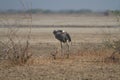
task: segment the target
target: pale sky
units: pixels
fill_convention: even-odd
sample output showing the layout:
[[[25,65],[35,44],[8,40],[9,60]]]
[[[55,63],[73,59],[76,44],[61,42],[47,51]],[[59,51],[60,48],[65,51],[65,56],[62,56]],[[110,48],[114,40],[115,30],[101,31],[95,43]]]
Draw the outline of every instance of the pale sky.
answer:
[[[32,2],[32,7],[33,9],[37,8],[42,9],[59,10],[72,10],[70,9],[75,10],[86,9],[90,9],[96,11],[111,10],[120,10],[120,0],[0,0],[0,10],[15,9],[20,10],[18,9],[23,9],[23,4],[22,6],[21,1],[23,1],[25,5],[25,6],[28,10],[28,5],[30,8],[30,6]]]

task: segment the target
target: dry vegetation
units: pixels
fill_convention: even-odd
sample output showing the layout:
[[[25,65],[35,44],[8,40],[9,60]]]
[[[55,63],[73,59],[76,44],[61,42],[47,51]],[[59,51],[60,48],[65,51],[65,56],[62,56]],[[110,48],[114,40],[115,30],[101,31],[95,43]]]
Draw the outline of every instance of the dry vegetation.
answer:
[[[85,26],[118,26],[119,24],[119,22],[117,22],[116,16],[111,16],[113,15],[108,16],[100,15],[93,15],[95,14],[91,15],[75,14],[57,14],[53,13],[55,14],[32,14],[32,24],[35,26],[41,26],[41,25],[43,26],[48,25],[46,26],[55,25],[57,26],[62,25],[66,25],[71,26],[69,25]],[[26,14],[5,14],[7,15],[3,14],[0,14],[0,22],[1,20],[0,25],[1,25],[5,23],[6,23],[6,21],[11,25],[13,25],[17,23],[21,25],[28,25],[28,20],[30,17],[30,15]]]
[[[67,15],[63,14],[60,17],[60,13],[59,15],[50,15],[52,14],[44,15],[45,16],[38,14],[40,15],[33,15],[33,25],[51,25],[49,24],[56,25],[86,25],[91,26],[93,25],[97,27],[91,28],[73,28],[61,28],[37,28],[33,26],[33,28],[31,28],[31,37],[29,41],[30,45],[29,49],[32,54],[31,58],[24,64],[15,65],[11,64],[9,60],[0,58],[0,80],[22,80],[20,79],[27,80],[118,80],[120,79],[119,74],[120,76],[120,54],[114,54],[114,58],[115,59],[111,58],[111,54],[114,52],[114,48],[109,48],[106,41],[110,40],[111,41],[119,39],[120,35],[120,29],[119,27],[115,28],[100,28],[96,26],[102,26],[102,25],[106,26],[110,25],[111,26],[118,26],[118,22],[114,21],[116,20],[114,16],[105,17],[105,16],[93,16],[76,15],[74,14],[65,16]],[[64,53],[60,53],[60,46],[59,42],[55,39],[52,33],[53,29],[63,29],[68,32],[69,32],[72,38],[72,44],[70,48],[70,58],[66,60],[66,54]],[[23,42],[26,47],[26,40],[28,40],[28,38],[29,28],[25,27],[26,28],[18,28],[17,34],[17,38],[14,39],[14,43],[18,42],[20,40],[21,42],[21,46]],[[8,32],[9,28],[0,28],[0,41],[4,41],[8,40]],[[54,60],[52,55],[50,54],[56,54],[56,60]],[[11,19],[10,17],[14,17],[13,16],[6,15]],[[1,24],[2,27],[5,24]],[[14,16],[16,18],[17,15]],[[21,23],[25,21],[23,19],[23,21]]]

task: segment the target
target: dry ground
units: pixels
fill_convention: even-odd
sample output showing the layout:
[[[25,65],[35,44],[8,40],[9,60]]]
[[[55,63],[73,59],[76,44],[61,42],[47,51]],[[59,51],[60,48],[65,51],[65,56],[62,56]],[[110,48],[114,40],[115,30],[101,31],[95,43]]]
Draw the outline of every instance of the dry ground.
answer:
[[[84,62],[77,58],[78,59],[73,59],[69,58],[71,59],[53,60],[39,60],[39,59],[32,64],[28,65],[20,66],[6,66],[0,67],[0,79],[3,80],[22,80],[20,79],[27,80],[118,80],[120,79],[119,74],[120,76],[120,65],[118,64],[112,63],[96,62],[91,62],[93,61],[88,62]],[[1,63],[1,65],[5,64],[6,63]],[[79,58],[81,58],[80,56]]]
[[[103,40],[107,38],[116,39],[114,38],[119,38],[120,34],[119,36],[120,32],[120,28],[31,28],[31,43],[58,43],[58,41],[54,38],[53,31],[54,30],[56,30],[61,29],[66,31],[71,35],[72,41],[73,42],[88,42],[97,43],[101,43],[102,41]],[[24,40],[25,40],[25,39],[29,32],[30,28],[13,28],[13,30],[16,30],[19,37],[20,38]],[[8,33],[10,29],[8,28],[0,28],[0,35],[1,39],[6,40],[6,37],[5,37]]]
[[[110,39],[115,39],[120,37],[120,28],[99,28],[96,26],[106,26],[110,25],[118,26],[118,24],[116,21],[115,17],[109,16],[110,17],[100,16],[87,16],[87,17],[83,15],[65,15],[65,14],[61,16],[55,15],[45,15],[41,14],[43,15],[33,15],[33,25],[83,25],[88,25],[92,26],[93,25],[97,27],[95,28],[73,28],[61,28],[32,28],[31,31],[31,40],[30,38],[31,46],[30,51],[33,55],[33,57],[24,65],[12,65],[6,60],[0,60],[0,80],[120,80],[120,55],[118,54],[114,55],[117,57],[115,61],[109,58],[109,57],[113,50],[104,48],[100,43],[109,38]],[[55,29],[63,29],[68,32],[70,33],[72,40],[72,45],[70,48],[70,58],[66,60],[66,55],[64,54],[60,54],[60,46],[59,42],[55,39],[52,32]],[[15,28],[13,29],[17,30],[18,37],[16,41],[18,40],[25,41],[30,29],[31,28],[21,28],[15,29]],[[7,28],[0,28],[0,39],[1,41],[5,41],[7,40],[7,36],[9,29]],[[57,59],[53,61],[53,58],[50,53],[55,53],[58,49]],[[7,15],[8,18],[12,20],[16,16],[9,16]],[[14,23],[10,22],[8,23],[12,24]],[[21,20],[23,20],[20,16]],[[18,18],[17,14],[16,15]],[[4,25],[3,23],[2,26]]]
[[[32,28],[31,41],[30,39],[31,45],[31,50],[30,50],[33,55],[33,57],[29,60],[27,64],[20,66],[21,65],[15,66],[11,65],[8,61],[0,61],[0,79],[3,80],[22,80],[20,79],[27,80],[102,80],[118,80],[120,79],[119,74],[120,76],[120,63],[119,61],[115,62],[112,62],[111,58],[110,61],[108,57],[109,57],[112,52],[112,50],[106,50],[98,46],[96,46],[97,44],[102,42],[103,39],[105,39],[105,37],[109,37],[112,39],[118,37],[119,37],[119,28],[72,28],[61,28],[69,32],[71,35],[73,43],[70,49],[70,58],[68,59],[65,58],[66,55],[64,54],[60,54],[60,50],[59,52],[56,60],[53,60],[51,53],[56,53],[54,52],[61,49],[59,49],[60,47],[59,42],[55,39],[52,33],[52,30],[53,32],[54,28]],[[29,29],[27,28],[19,28],[18,32],[19,38],[17,39],[25,40],[26,36],[29,31]],[[7,29],[5,28],[1,28],[0,31],[1,35],[0,33],[1,40],[6,40],[6,38],[5,34],[7,34]],[[60,28],[56,28],[54,29],[58,29]],[[107,33],[111,32],[110,33],[110,34]],[[120,57],[118,54],[119,58],[120,58]]]
[[[118,23],[117,20],[116,16],[111,16],[113,15],[108,16],[100,15],[86,15],[82,14],[84,15],[78,14],[33,14],[32,16],[32,25],[56,25],[54,26],[61,25],[70,25],[85,26],[117,26],[119,25],[119,21]],[[23,25],[27,25],[31,22],[30,18],[31,19],[30,15],[28,14],[0,14],[0,25],[6,24],[7,25],[13,25],[18,24]]]

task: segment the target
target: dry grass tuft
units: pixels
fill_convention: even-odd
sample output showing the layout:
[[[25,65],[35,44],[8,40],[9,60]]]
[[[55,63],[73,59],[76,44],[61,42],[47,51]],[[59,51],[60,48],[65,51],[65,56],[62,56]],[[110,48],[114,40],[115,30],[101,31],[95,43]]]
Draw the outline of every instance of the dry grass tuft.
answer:
[[[13,30],[9,32],[7,36],[7,40],[5,41],[0,41],[0,56],[1,54],[0,58],[2,59],[6,59],[9,60],[10,63],[14,65],[20,65],[25,64],[32,55],[30,52],[30,48],[29,50],[30,46],[30,44],[28,39],[24,42],[22,42],[21,38],[19,41],[19,37],[16,31]]]

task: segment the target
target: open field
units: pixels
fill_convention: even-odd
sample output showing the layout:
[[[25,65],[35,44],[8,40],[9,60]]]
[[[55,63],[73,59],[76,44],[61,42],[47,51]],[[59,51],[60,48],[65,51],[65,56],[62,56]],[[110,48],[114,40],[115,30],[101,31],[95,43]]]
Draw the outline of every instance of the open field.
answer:
[[[32,25],[35,26],[33,25],[40,26],[52,26],[50,25],[55,26],[63,25],[68,26],[75,25],[72,27],[79,26],[97,26],[95,27],[100,26],[117,26],[119,25],[119,21],[118,23],[117,20],[116,16],[110,15],[111,16],[97,15],[90,15],[74,14],[33,14],[32,17]],[[0,14],[0,25],[14,25],[18,24],[23,25],[27,25],[29,24],[31,20],[30,20],[31,18],[29,14]]]
[[[104,47],[102,43],[106,39],[115,40],[120,38],[120,28],[118,27],[114,27],[114,26],[118,26],[119,24],[114,16],[94,16],[74,15],[76,14],[70,15],[61,14],[63,15],[58,14],[54,15],[47,15],[41,14],[43,15],[33,15],[33,28],[32,26],[31,31],[31,37],[29,40],[31,45],[30,47],[30,51],[33,55],[28,61],[26,64],[22,65],[13,65],[7,60],[1,60],[0,58],[0,80],[52,80],[120,80],[120,54],[115,54],[115,60],[111,59],[110,57],[113,51],[113,49],[109,49]],[[60,46],[59,41],[57,41],[54,37],[53,33],[51,32],[56,29],[62,29],[70,33],[72,40],[72,44],[70,47],[70,57],[68,60],[66,57],[65,51],[64,54],[60,53]],[[8,36],[7,36],[10,30],[10,29],[14,31],[15,30],[17,34],[16,39],[13,39],[17,42],[19,40],[22,42],[26,41],[28,33],[29,33],[30,29],[29,27],[20,28],[4,28],[2,27],[6,24],[0,23],[0,41],[4,41],[8,40]],[[12,25],[17,23],[15,22],[14,24],[14,21],[18,16],[21,20],[20,24],[25,25],[29,23],[23,20],[22,22],[22,17],[17,15],[12,15],[6,15],[11,26]],[[50,27],[44,28],[44,26],[44,25],[53,25],[51,26],[58,25],[56,26],[65,25],[69,25],[88,26],[87,28],[81,27],[66,27],[68,28],[62,27]],[[56,58],[58,59],[54,60],[51,54],[56,53],[57,54]],[[98,26],[113,26],[113,27],[109,28],[101,27]],[[43,26],[43,27],[38,28],[34,27],[35,25],[42,26]],[[9,27],[8,22],[5,22],[8,26]],[[95,26],[90,28],[89,28],[89,26],[93,26]],[[64,43],[64,47],[66,46]],[[58,51],[57,53],[55,52]]]
[[[54,42],[52,43],[59,42],[54,38],[53,31],[54,30],[62,29],[68,32],[69,33],[70,33],[72,40],[72,42],[87,42],[98,43],[102,42],[105,38],[110,37],[111,37],[111,39],[119,38],[120,37],[119,33],[120,35],[120,28],[31,28],[31,43],[50,43]],[[30,29],[28,28],[14,28],[14,30],[18,30],[17,35],[18,33],[18,35],[21,39],[25,39],[25,38],[28,34]],[[0,34],[1,32],[0,36],[2,40],[3,38],[3,40],[7,37],[5,37],[7,34],[9,30],[8,28],[0,28]]]
[[[72,38],[73,44],[71,47],[70,52],[71,52],[69,60],[65,58],[66,55],[63,56],[59,58],[59,56],[56,57],[58,58],[57,60],[53,60],[51,54],[51,53],[55,53],[56,50],[60,48],[59,42],[55,39],[52,33],[53,30],[56,29],[61,29],[59,28],[32,28],[31,31],[32,31],[31,38],[30,43],[31,41],[31,52],[33,55],[33,56],[28,62],[28,63],[22,66],[13,66],[7,61],[1,61],[0,64],[0,79],[5,80],[17,80],[21,79],[28,80],[102,80],[108,80],[106,79],[118,80],[120,79],[119,74],[120,76],[120,65],[118,60],[117,63],[112,62],[111,60],[107,62],[104,62],[104,60],[108,58],[112,52],[112,50],[108,50],[97,47],[95,48],[94,46],[101,42],[107,37],[111,37],[111,39],[114,39],[119,37],[119,28],[62,28],[70,33]],[[26,38],[27,33],[29,32],[29,28],[19,28],[18,33],[19,37],[21,37],[17,39],[25,40]],[[5,34],[7,34],[7,28],[0,28],[0,39],[2,40],[6,40]],[[120,57],[119,55],[116,56]]]

